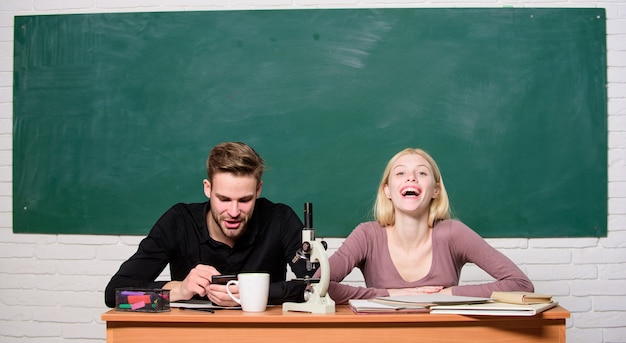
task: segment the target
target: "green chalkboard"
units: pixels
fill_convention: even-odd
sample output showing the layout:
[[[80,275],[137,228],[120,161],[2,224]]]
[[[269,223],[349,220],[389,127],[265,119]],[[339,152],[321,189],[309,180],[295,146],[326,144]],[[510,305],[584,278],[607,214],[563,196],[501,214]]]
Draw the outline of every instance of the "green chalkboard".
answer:
[[[13,195],[14,233],[146,234],[164,210],[177,202],[205,201],[202,186],[205,159],[211,147],[222,141],[244,141],[256,148],[268,163],[262,196],[289,204],[301,215],[304,201],[314,203],[314,225],[320,237],[345,237],[359,222],[371,219],[371,208],[379,179],[388,158],[405,147],[420,147],[430,152],[440,164],[456,216],[486,237],[528,237],[605,236],[607,231],[607,120],[605,11],[601,9],[575,9],[458,8],[452,9],[362,9],[221,11],[15,16],[14,66]]]

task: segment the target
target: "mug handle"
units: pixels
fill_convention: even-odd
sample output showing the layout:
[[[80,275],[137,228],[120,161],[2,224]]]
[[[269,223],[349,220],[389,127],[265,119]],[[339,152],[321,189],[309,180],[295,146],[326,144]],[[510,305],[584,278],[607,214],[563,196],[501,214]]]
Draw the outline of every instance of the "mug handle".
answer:
[[[230,290],[230,286],[233,285],[238,285],[238,280],[231,280],[227,282],[226,287],[227,292],[232,299],[240,305],[241,305],[241,300],[233,295]]]

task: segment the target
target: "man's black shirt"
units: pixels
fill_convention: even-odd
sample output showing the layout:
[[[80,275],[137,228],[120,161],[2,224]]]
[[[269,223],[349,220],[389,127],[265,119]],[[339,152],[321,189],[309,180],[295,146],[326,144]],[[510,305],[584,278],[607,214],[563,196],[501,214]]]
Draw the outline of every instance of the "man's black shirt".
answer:
[[[211,238],[208,232],[206,216],[210,208],[209,203],[177,204],[164,213],[144,239],[140,242],[137,252],[124,263],[110,281],[105,290],[105,304],[110,307],[115,307],[115,288],[161,288],[169,281],[154,281],[169,263],[171,280],[182,281],[197,264],[212,265],[222,274],[237,274],[241,272],[266,272],[270,274],[269,304],[281,304],[285,302],[303,302],[306,284],[295,281],[286,281],[287,263],[298,278],[314,275],[314,270],[307,272],[304,260],[291,263],[301,245],[302,222],[289,206],[282,204],[275,204],[264,198],[258,198],[254,210],[245,233],[236,242],[232,248]]]

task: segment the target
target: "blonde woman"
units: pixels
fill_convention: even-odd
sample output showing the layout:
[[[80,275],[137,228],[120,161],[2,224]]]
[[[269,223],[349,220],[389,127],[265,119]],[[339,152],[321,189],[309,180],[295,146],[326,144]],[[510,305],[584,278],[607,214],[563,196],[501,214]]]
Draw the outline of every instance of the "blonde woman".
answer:
[[[526,275],[509,259],[492,247],[473,230],[458,220],[451,219],[449,201],[438,166],[431,156],[423,150],[408,148],[397,153],[388,163],[379,186],[374,211],[376,220],[359,224],[347,238],[339,249],[329,258],[331,277],[329,295],[338,303],[345,303],[350,299],[428,293],[437,293],[468,296],[489,297],[493,291],[534,291],[533,285]],[[471,285],[459,285],[461,270],[466,263],[474,263],[494,278],[493,282]],[[356,287],[339,283],[355,268],[359,268],[364,276],[366,287]]]

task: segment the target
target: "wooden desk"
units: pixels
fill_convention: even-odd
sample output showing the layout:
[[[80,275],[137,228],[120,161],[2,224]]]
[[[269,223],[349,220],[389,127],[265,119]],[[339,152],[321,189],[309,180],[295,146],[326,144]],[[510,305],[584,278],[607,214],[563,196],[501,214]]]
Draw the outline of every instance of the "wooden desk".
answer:
[[[533,317],[468,316],[440,314],[375,314],[357,315],[345,306],[338,306],[335,314],[318,314],[282,312],[282,307],[275,306],[262,313],[246,313],[239,310],[219,310],[212,314],[198,311],[174,309],[164,313],[141,313],[110,310],[102,315],[102,320],[106,321],[107,342],[112,343],[130,342],[134,343],[151,342],[201,342],[205,341],[234,343],[247,342],[295,343],[299,341],[318,340],[329,343],[366,342],[505,342],[509,343],[528,342],[566,342],[566,318],[570,318],[570,312],[559,306]]]

